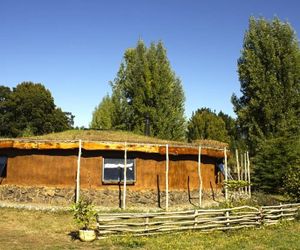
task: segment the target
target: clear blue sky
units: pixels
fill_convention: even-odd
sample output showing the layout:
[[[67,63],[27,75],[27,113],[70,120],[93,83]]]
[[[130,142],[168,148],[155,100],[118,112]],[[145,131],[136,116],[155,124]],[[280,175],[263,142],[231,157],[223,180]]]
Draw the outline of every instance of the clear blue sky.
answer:
[[[111,92],[109,81],[114,79],[126,49],[135,46],[139,38],[143,39],[148,46],[150,42],[160,40],[164,42],[173,69],[182,81],[186,97],[186,117],[190,118],[192,111],[204,107],[234,115],[230,98],[233,92],[239,93],[239,86],[236,63],[242,47],[244,33],[248,26],[249,16],[272,18],[276,16],[291,23],[295,30],[300,32],[300,1],[284,0],[219,0],[195,1],[183,0],[134,0],[130,1],[72,0],[0,0],[0,84],[12,87],[23,81],[30,81],[42,83],[51,91],[57,105],[65,111],[71,111],[75,116],[75,126],[88,126],[91,120],[92,112],[105,94]]]

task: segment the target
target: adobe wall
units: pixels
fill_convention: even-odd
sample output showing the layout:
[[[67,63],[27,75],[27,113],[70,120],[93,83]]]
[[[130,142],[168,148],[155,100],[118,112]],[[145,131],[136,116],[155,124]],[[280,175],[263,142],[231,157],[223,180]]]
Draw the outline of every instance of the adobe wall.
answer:
[[[0,155],[8,155],[7,174],[0,186],[0,198],[16,201],[33,202],[39,202],[68,204],[74,200],[74,189],[76,185],[77,155],[78,150],[0,150]],[[136,183],[127,186],[128,202],[137,203],[135,202],[157,204],[164,201],[165,181],[165,156],[156,154],[134,153],[129,153],[128,158],[136,158]],[[99,204],[107,204],[118,205],[120,200],[122,185],[110,184],[102,184],[102,171],[103,157],[110,158],[123,158],[123,152],[91,151],[83,151],[81,159],[81,188]],[[199,182],[197,168],[197,156],[170,156],[169,173],[169,180],[170,202],[172,203],[190,202],[190,198],[195,196],[198,192]],[[220,184],[216,183],[215,162],[214,158],[202,156],[201,168],[202,172],[203,188],[209,197],[214,193],[220,192],[221,188]]]

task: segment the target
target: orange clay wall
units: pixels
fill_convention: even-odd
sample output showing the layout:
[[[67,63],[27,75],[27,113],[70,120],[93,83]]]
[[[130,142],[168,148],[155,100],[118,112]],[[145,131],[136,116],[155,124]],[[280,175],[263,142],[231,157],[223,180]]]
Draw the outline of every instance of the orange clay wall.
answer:
[[[1,149],[0,156],[8,156],[6,177],[2,180],[2,184],[33,186],[62,187],[75,187],[76,182],[77,156],[78,150],[33,150]],[[129,190],[165,190],[165,156],[157,154],[135,153],[128,153],[128,158],[136,158],[136,183],[127,185]],[[112,158],[114,157],[123,158],[123,152],[91,151],[83,151],[81,159],[81,188],[109,189],[119,189],[118,185],[106,184],[102,184],[102,171],[103,157]],[[199,188],[199,184],[197,168],[197,156],[170,156],[169,167],[169,190],[195,190]],[[216,184],[215,167],[215,158],[202,156],[202,160],[201,164],[203,185],[203,189],[220,188],[220,184]]]

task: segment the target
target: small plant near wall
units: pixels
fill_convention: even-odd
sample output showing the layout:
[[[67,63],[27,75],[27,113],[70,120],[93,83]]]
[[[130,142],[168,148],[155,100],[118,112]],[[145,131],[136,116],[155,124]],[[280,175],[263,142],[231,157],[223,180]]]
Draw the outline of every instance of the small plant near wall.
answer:
[[[229,193],[229,197],[230,203],[235,202],[239,202],[247,200],[249,198],[248,194],[242,191],[241,190],[246,187],[249,187],[249,183],[248,181],[240,180],[228,180],[223,184],[227,186]]]
[[[248,181],[240,180],[229,180],[224,183],[226,185],[227,185],[228,190],[231,191],[237,191],[241,188],[243,188],[249,186],[249,182]]]
[[[93,228],[93,224],[95,224],[96,220],[96,211],[90,200],[84,199],[80,199],[78,202],[73,205],[72,206],[73,217],[76,223],[79,227],[79,238],[83,241],[91,241],[95,239],[96,238],[96,234],[94,229]]]

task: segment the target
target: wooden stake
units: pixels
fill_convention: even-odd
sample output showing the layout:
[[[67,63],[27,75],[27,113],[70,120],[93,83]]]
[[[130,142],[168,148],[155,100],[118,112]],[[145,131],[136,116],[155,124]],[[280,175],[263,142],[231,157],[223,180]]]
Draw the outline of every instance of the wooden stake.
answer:
[[[244,164],[243,155],[241,152],[240,159],[241,164],[240,173],[240,180],[242,180],[243,182],[244,178]]]
[[[224,165],[225,169],[224,168],[225,172],[225,183],[226,181],[225,190],[225,199],[227,202],[228,198],[228,190],[227,186],[228,176],[227,161],[227,150],[225,146],[224,151],[224,161],[225,167]]]
[[[202,183],[201,168],[201,146],[199,146],[198,153],[198,170],[199,186],[199,207],[203,206],[202,205]]]
[[[123,204],[122,208],[125,209],[126,207],[126,193],[127,171],[127,144],[125,141],[124,156],[124,164],[123,181]]]
[[[169,200],[168,185],[168,181],[169,165],[169,148],[167,143],[166,145],[166,211],[168,211],[168,209],[169,203],[168,205]]]
[[[250,199],[251,197],[251,186],[250,171],[250,162],[249,157],[249,153],[247,150],[247,161],[248,165],[247,163],[248,173],[248,180],[249,184],[248,189]]]
[[[247,176],[248,178],[247,173],[247,160],[246,153],[244,153],[244,177],[245,181],[248,181],[247,178],[248,180]],[[245,186],[245,192],[248,193],[248,188],[249,187]]]
[[[240,166],[239,161],[238,150],[237,148],[235,152],[236,156],[236,160],[237,168],[237,174],[238,180],[239,182],[241,177],[240,174]]]
[[[77,164],[77,168],[76,185],[76,203],[78,203],[80,199],[80,173],[81,153],[82,142],[80,138],[79,143],[78,155]]]

